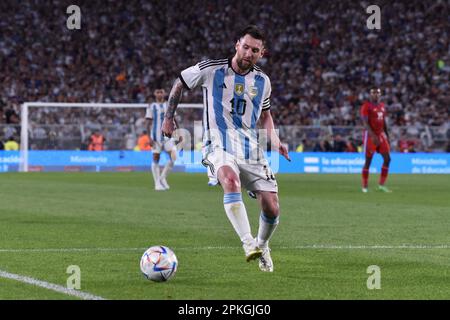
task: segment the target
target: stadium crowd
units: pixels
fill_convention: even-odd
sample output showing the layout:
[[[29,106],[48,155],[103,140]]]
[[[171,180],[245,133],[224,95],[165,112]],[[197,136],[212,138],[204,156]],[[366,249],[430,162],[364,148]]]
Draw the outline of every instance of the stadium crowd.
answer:
[[[449,141],[450,82],[449,1],[381,1],[381,30],[369,30],[365,24],[369,15],[366,11],[368,1],[279,1],[197,0],[188,2],[180,0],[158,1],[77,1],[81,10],[81,30],[70,30],[66,27],[67,9],[71,1],[62,0],[34,1],[0,1],[0,100],[2,107],[0,123],[18,124],[20,118],[19,105],[25,101],[62,102],[149,102],[155,87],[162,86],[168,90],[182,69],[206,58],[221,58],[233,55],[237,28],[254,22],[267,32],[267,55],[261,60],[261,67],[272,79],[272,112],[277,126],[360,126],[359,108],[368,95],[368,90],[373,84],[382,88],[384,100],[388,107],[389,125],[396,138],[395,147],[404,136],[418,140],[419,150],[433,150],[432,142],[427,142],[426,126],[437,128],[433,135]],[[116,110],[81,112],[67,109],[57,113],[37,108],[31,120],[41,124],[67,124],[96,123],[113,125],[117,123],[142,121],[143,112]],[[201,102],[201,90],[185,93],[183,102]],[[198,112],[182,116],[185,122],[199,120]],[[308,138],[299,132],[298,139]]]

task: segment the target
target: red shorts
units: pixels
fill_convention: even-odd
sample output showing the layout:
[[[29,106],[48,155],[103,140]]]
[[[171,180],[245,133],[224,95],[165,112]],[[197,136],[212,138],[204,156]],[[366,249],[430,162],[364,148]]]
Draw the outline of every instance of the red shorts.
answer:
[[[375,145],[367,131],[364,134],[364,148],[366,157],[372,157],[375,152],[377,152],[381,154],[389,153],[390,151],[390,146],[387,138],[385,133],[384,132],[377,136],[379,140],[380,143],[378,147]]]

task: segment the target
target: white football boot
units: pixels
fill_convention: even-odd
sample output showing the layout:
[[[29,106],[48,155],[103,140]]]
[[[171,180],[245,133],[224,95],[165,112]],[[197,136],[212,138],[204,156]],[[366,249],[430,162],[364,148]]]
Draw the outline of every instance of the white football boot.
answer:
[[[262,254],[262,250],[258,247],[256,241],[251,241],[253,242],[245,243],[243,244],[243,248],[245,253],[246,259],[247,262],[260,258]]]
[[[157,183],[155,186],[155,190],[158,191],[165,191],[166,189],[161,183]]]
[[[266,272],[273,272],[274,268],[272,259],[270,253],[270,248],[268,247],[262,249],[262,254],[260,258],[259,259],[259,267],[261,271]]]
[[[160,183],[162,187],[166,190],[169,190],[170,188],[170,187],[167,182],[166,178],[160,178]]]

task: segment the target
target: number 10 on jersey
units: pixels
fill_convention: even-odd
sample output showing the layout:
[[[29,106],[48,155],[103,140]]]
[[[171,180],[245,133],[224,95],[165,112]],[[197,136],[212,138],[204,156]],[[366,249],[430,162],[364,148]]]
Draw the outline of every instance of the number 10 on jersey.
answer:
[[[233,98],[234,99],[230,100],[231,106],[231,111],[230,113],[234,115],[235,114],[241,116],[245,114],[246,106],[246,100],[241,98],[237,99]]]

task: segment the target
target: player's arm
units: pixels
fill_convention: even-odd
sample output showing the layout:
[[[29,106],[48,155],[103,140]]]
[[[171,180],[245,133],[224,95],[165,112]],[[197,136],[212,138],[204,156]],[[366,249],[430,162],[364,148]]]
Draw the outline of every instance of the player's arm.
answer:
[[[153,123],[152,106],[153,105],[151,105],[146,108],[145,118],[146,120],[146,129],[148,133],[149,138],[149,142],[152,147],[153,145],[153,141],[151,137],[152,127]]]
[[[146,119],[146,126],[148,134],[149,139],[149,143],[152,147],[154,142],[153,140],[150,133],[151,133],[151,131],[153,123],[153,119],[148,117]]]
[[[209,74],[210,68],[200,68],[201,63],[199,63],[186,69],[181,72],[179,77],[175,81],[169,95],[168,102],[168,107],[166,112],[164,121],[162,125],[162,131],[165,136],[171,137],[173,132],[175,129],[175,124],[174,120],[177,107],[180,101],[182,96],[183,88],[190,90],[200,86],[204,83]]]
[[[175,112],[181,99],[182,94],[184,85],[180,79],[181,78],[177,78],[174,83],[170,92],[168,100],[168,106],[162,126],[162,134],[168,137],[171,137],[173,132],[175,129],[175,119],[174,121]]]
[[[364,116],[364,114],[361,118],[363,123],[364,128],[366,129],[372,140],[374,144],[378,147],[379,145],[379,140],[376,134],[375,134],[370,126],[368,118],[368,116]]]
[[[388,140],[389,143],[390,140],[388,130],[386,120],[384,117],[384,131]]]
[[[374,144],[378,147],[379,145],[379,140],[377,136],[372,129],[369,123],[369,107],[367,103],[364,103],[361,108],[360,114],[363,125],[365,129],[368,133],[370,137]]]
[[[288,161],[292,161],[291,160],[289,156],[287,148],[282,144],[275,130],[275,128],[272,116],[271,117],[270,109],[266,109],[268,110],[263,110],[260,117],[260,123],[262,127],[266,130],[267,130],[268,136],[274,149],[279,151],[279,153],[285,157]]]

